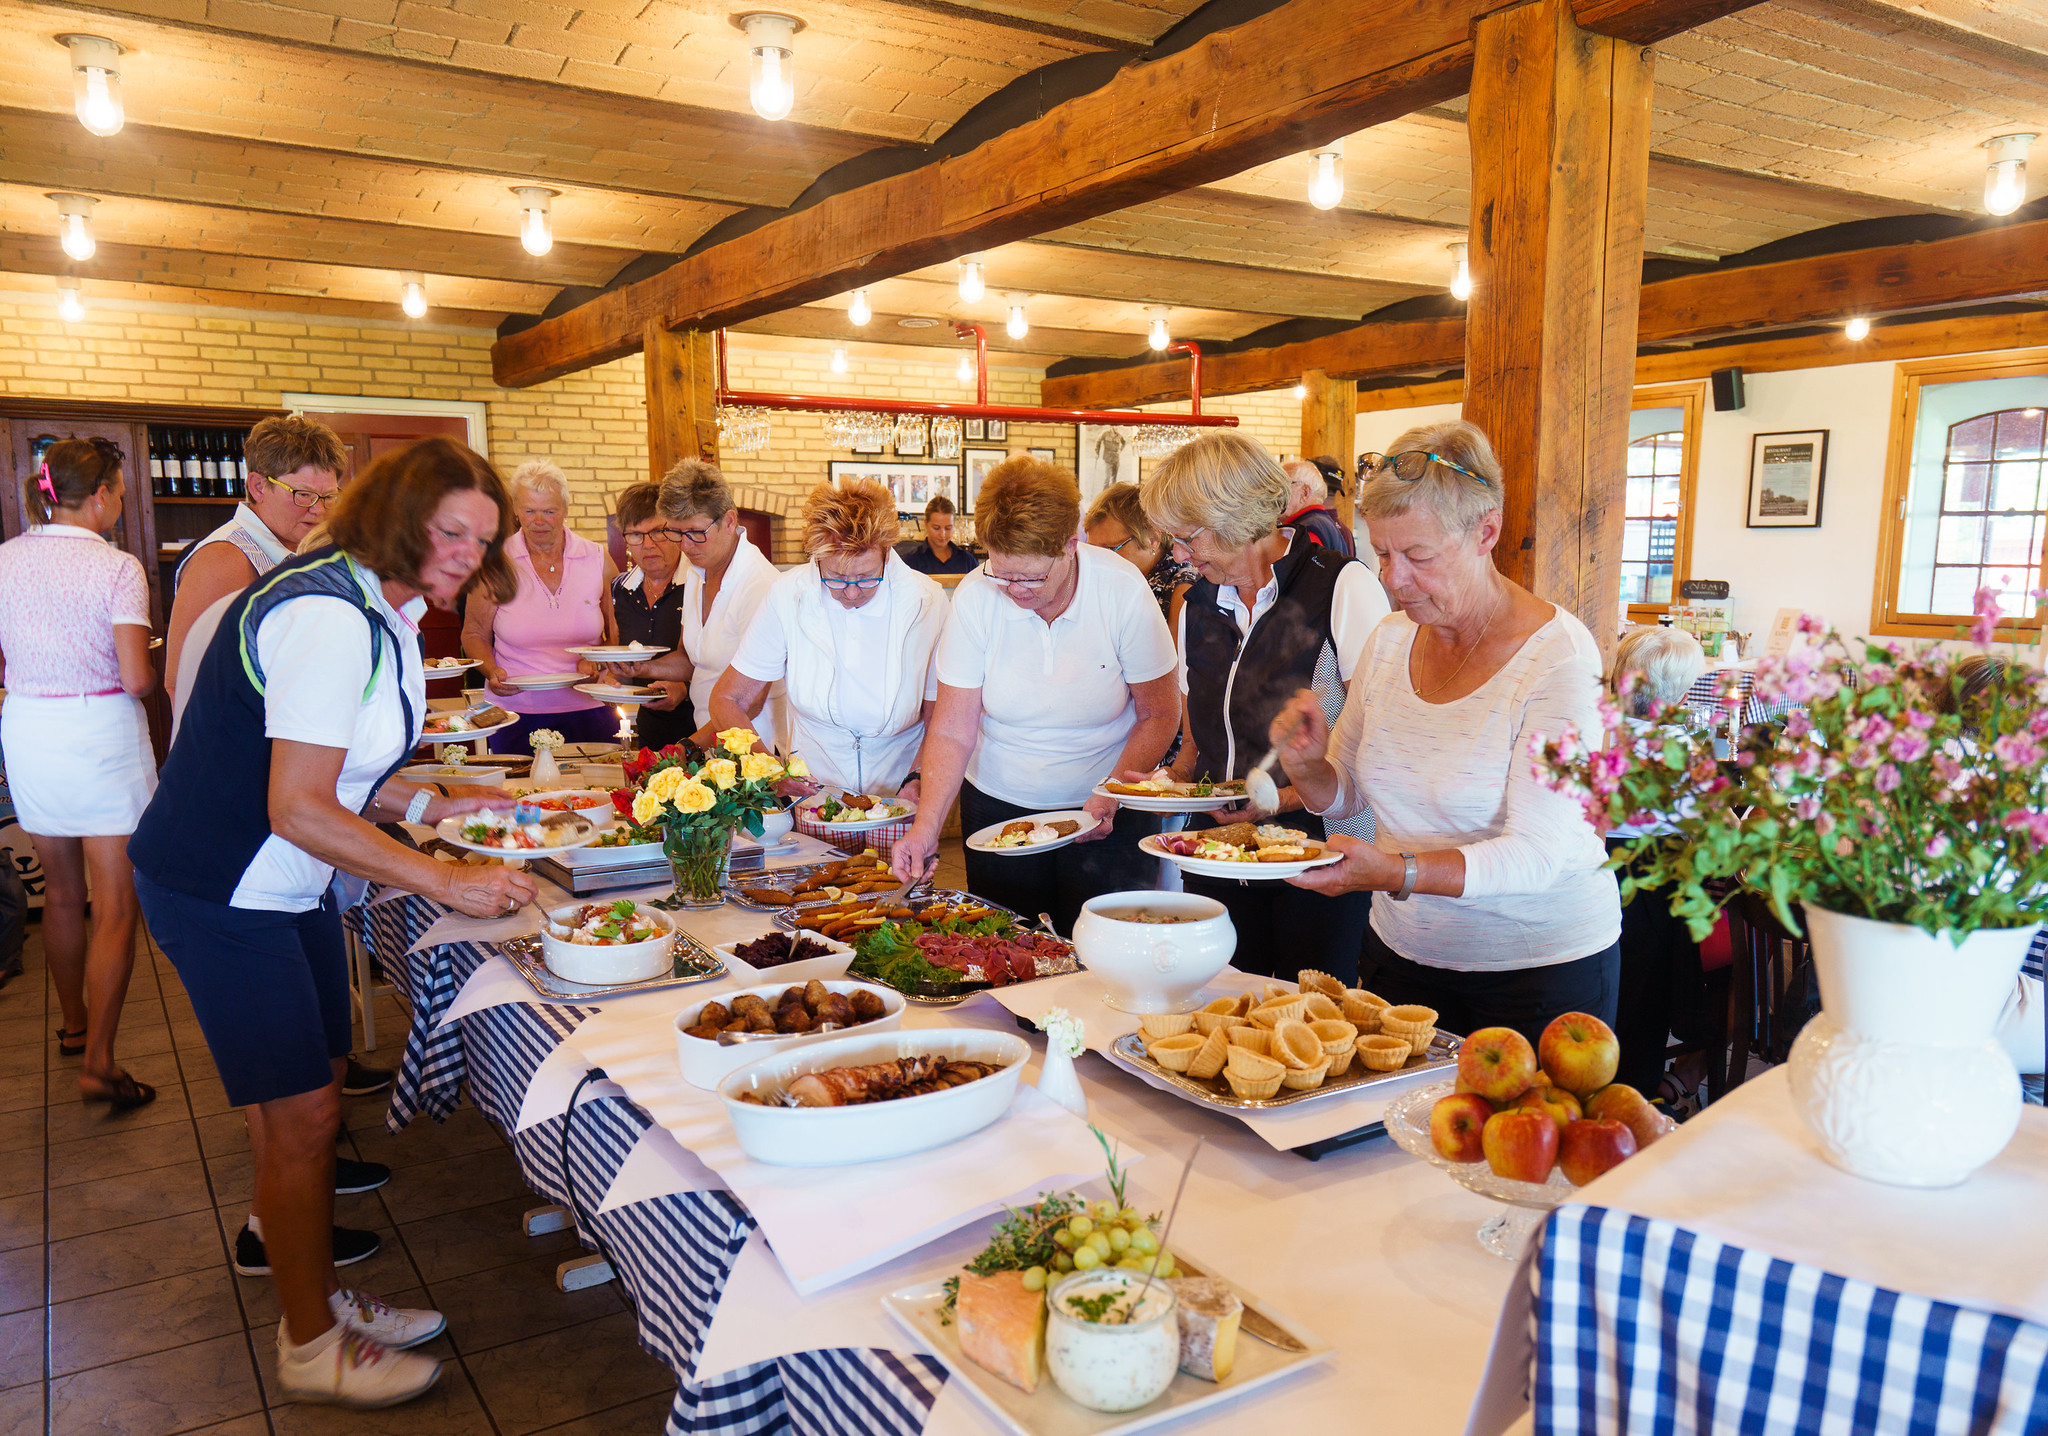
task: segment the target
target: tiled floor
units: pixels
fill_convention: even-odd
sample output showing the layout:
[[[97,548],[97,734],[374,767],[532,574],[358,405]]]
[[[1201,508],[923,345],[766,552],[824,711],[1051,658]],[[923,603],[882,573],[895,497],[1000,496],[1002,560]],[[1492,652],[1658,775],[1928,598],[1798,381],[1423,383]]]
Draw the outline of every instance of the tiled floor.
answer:
[[[554,1265],[575,1248],[571,1236],[524,1237],[517,1219],[540,1201],[523,1187],[510,1149],[472,1107],[440,1126],[424,1120],[395,1138],[382,1129],[382,1097],[349,1100],[345,1151],[395,1167],[393,1181],[379,1192],[337,1199],[339,1221],[381,1231],[385,1246],[376,1258],[343,1271],[343,1281],[401,1303],[435,1306],[448,1314],[450,1333],[427,1348],[448,1363],[436,1391],[411,1405],[368,1414],[284,1403],[274,1388],[275,1299],[267,1279],[234,1276],[227,1248],[244,1220],[252,1180],[244,1118],[229,1106],[174,970],[153,948],[140,953],[118,1044],[124,1065],[161,1092],[155,1104],[118,1118],[78,1101],[77,1061],[56,1055],[57,1002],[47,985],[38,929],[30,928],[27,975],[0,989],[0,1433],[143,1435],[203,1430],[229,1436],[293,1433],[469,1433],[651,1436],[661,1430],[674,1388],[669,1372],[636,1345],[633,1318],[614,1285],[566,1295],[554,1287]],[[378,1064],[395,1065],[404,1019],[389,996],[380,999]]]

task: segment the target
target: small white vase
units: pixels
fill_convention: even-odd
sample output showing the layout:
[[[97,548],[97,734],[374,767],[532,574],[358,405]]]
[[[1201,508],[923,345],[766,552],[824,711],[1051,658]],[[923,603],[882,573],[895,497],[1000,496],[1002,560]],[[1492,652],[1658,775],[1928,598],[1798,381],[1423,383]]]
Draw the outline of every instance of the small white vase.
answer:
[[[1089,1103],[1076,1070],[1074,1059],[1055,1041],[1049,1039],[1037,1085],[1041,1094],[1069,1110],[1084,1121],[1089,1121]]]
[[[2000,1154],[2016,1130],[2023,1101],[2017,1071],[1995,1032],[2036,927],[1978,931],[1957,942],[1954,936],[1807,907],[1804,911],[1824,1008],[1800,1033],[1789,1055],[1788,1072],[1794,1103],[1832,1164],[1859,1176],[1893,1185],[1930,1188],[1955,1185]]]
[[[560,780],[560,772],[552,749],[542,749],[535,754],[530,771],[531,781],[538,785],[552,784]]]

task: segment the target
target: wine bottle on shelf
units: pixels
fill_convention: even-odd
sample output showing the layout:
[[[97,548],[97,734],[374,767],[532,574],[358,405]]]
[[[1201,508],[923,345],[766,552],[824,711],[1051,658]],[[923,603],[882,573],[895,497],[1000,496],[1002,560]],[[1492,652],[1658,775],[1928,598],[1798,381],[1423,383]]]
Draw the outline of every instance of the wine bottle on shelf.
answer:
[[[202,493],[204,497],[215,498],[222,496],[222,492],[218,461],[218,434],[211,430],[203,430],[201,434],[200,448],[201,460]]]
[[[245,431],[232,431],[231,438],[235,469],[234,487],[233,492],[236,498],[246,498],[247,463],[245,448],[246,435]]]
[[[159,430],[151,426],[147,431],[147,453],[152,496],[162,496],[166,493],[162,446]]]
[[[183,495],[187,497],[197,497],[202,495],[202,470],[197,431],[192,429],[182,430],[181,463],[184,480]]]

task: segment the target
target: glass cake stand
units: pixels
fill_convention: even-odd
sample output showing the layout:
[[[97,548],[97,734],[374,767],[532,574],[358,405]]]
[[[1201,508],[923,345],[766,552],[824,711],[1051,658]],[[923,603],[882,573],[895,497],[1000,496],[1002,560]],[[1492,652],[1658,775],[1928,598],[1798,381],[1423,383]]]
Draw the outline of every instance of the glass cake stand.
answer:
[[[1552,1210],[1569,1198],[1577,1189],[1555,1168],[1546,1183],[1538,1184],[1496,1176],[1485,1161],[1462,1163],[1448,1161],[1435,1150],[1429,1130],[1430,1111],[1436,1101],[1454,1091],[1454,1082],[1440,1082],[1408,1091],[1391,1101],[1382,1119],[1387,1133],[1402,1149],[1440,1169],[1469,1190],[1503,1204],[1501,1210],[1477,1230],[1479,1244],[1503,1260],[1518,1261],[1534,1233]]]

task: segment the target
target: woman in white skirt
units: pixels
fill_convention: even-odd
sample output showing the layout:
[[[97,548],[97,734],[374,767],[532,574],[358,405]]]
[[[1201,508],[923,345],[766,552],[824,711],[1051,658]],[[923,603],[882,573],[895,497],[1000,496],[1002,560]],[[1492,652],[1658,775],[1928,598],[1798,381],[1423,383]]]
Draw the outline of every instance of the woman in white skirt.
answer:
[[[157,681],[149,658],[150,620],[147,581],[139,560],[104,540],[122,516],[122,452],[108,441],[71,439],[53,444],[24,487],[31,528],[0,546],[0,675],[8,694],[0,710],[0,744],[20,825],[28,832],[46,876],[43,928],[46,954],[61,1004],[60,1052],[85,1057],[79,1083],[83,1097],[125,1110],[152,1101],[156,1092],[117,1067],[114,1057],[116,1031],[131,973],[138,906],[126,844],[156,787],[155,765],[141,699]],[[85,930],[89,873],[94,920],[89,944]]]

